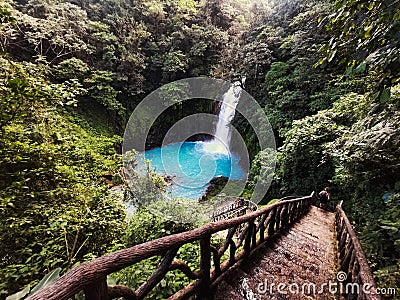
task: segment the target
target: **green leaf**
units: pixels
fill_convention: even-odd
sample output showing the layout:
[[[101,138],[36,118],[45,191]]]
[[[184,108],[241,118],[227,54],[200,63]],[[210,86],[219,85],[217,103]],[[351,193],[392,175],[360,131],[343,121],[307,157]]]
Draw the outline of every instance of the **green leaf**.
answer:
[[[383,225],[379,226],[383,229],[394,232],[394,233],[398,232],[399,229],[395,227],[389,226],[381,226]]]
[[[365,32],[364,34],[364,38],[370,38],[371,36],[371,31],[373,27],[371,24],[370,26],[369,26],[365,28],[364,27]]]
[[[386,89],[382,91],[380,95],[380,101],[382,104],[387,103],[390,99],[391,94],[390,89]]]
[[[358,73],[364,73],[366,70],[367,64],[365,63],[361,63],[356,69],[355,71]]]
[[[33,288],[31,292],[32,294],[43,288],[44,288],[49,285],[55,281],[60,277],[59,274],[61,270],[61,268],[56,268],[56,269],[52,271],[43,277],[43,279]]]
[[[368,6],[368,10],[371,10],[369,11],[373,10],[373,9],[375,5],[375,3],[373,2]]]
[[[380,92],[375,92],[377,93],[372,94],[371,98],[373,101],[377,100],[380,94]]]
[[[30,289],[30,285],[29,285],[22,290],[14,294],[7,297],[6,300],[17,300],[21,299],[27,295],[29,293]]]
[[[351,67],[349,68],[348,68],[345,74],[345,76],[348,76],[352,74],[353,72],[353,68]]]

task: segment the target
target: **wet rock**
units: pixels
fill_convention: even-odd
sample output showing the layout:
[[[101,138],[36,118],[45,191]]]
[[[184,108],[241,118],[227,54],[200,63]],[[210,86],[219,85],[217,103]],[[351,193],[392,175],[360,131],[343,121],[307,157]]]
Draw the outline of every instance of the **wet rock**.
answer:
[[[201,199],[202,201],[207,200],[208,200],[219,193],[222,190],[229,180],[229,178],[224,176],[216,176],[218,177],[214,177],[209,183],[209,185]]]

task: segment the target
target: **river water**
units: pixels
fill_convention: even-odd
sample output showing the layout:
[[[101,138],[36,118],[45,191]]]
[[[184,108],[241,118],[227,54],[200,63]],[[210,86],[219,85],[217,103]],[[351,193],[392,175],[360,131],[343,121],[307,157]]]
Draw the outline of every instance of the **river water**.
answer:
[[[231,153],[221,144],[212,141],[208,142],[189,142],[177,143],[146,151],[144,154],[145,159],[149,160],[151,168],[157,173],[164,176],[169,176],[172,180],[171,184],[167,189],[168,196],[173,198],[180,197],[188,199],[197,199],[201,197],[207,188],[211,179],[217,176],[224,176],[234,180],[242,180],[246,178],[246,173],[239,167],[239,157]]]

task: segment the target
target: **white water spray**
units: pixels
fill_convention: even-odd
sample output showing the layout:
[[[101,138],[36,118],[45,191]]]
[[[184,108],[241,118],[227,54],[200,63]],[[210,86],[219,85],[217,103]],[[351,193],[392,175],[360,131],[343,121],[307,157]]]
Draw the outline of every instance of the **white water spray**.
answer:
[[[236,108],[238,104],[242,91],[242,87],[241,86],[243,81],[235,81],[230,88],[223,96],[223,100],[218,117],[218,121],[215,132],[213,140],[205,145],[205,150],[208,152],[218,153],[222,153],[226,154],[229,153],[229,149],[231,137],[231,122],[235,116]]]
[[[242,82],[236,81],[224,95],[223,100],[219,114],[218,118],[218,122],[216,127],[215,136],[214,140],[218,140],[228,147],[229,147],[230,143],[231,135],[231,130],[230,126],[233,119],[235,115],[236,109],[236,105],[237,107],[242,92],[241,83]]]

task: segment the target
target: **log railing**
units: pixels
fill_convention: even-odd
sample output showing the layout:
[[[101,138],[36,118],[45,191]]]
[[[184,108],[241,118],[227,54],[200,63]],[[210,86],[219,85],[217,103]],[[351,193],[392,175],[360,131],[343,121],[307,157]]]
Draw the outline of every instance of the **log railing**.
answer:
[[[105,300],[122,297],[129,300],[144,299],[157,284],[161,281],[168,271],[175,270],[180,270],[190,279],[195,280],[194,282],[170,297],[169,299],[186,299],[193,295],[197,295],[199,299],[211,299],[212,288],[225,272],[235,264],[249,256],[250,252],[281,229],[292,224],[308,212],[311,205],[314,201],[314,193],[309,196],[277,203],[260,210],[237,218],[207,224],[194,230],[168,236],[118,251],[108,255],[98,258],[91,262],[81,264],[72,269],[51,285],[27,298],[27,300],[66,300],[83,290],[87,300]],[[158,268],[143,285],[134,291],[124,286],[108,286],[106,280],[108,275],[151,257],[160,255],[163,257]],[[199,241],[200,247],[200,270],[192,270],[185,262],[175,260],[175,256],[182,245]],[[220,235],[226,232],[225,241],[219,249],[215,248],[211,243],[211,239],[214,234]]]
[[[336,227],[337,231],[340,271],[344,272],[342,278],[338,276],[341,286],[341,291],[346,299],[376,300],[381,298],[377,293],[376,285],[366,257],[361,245],[351,224],[342,208],[342,202],[336,207]]]
[[[249,210],[251,211],[255,211],[258,209],[257,205],[253,202],[248,200],[244,200],[242,204],[240,201],[233,202],[218,209],[214,211],[210,219],[214,222],[225,220],[241,216],[246,214]]]

